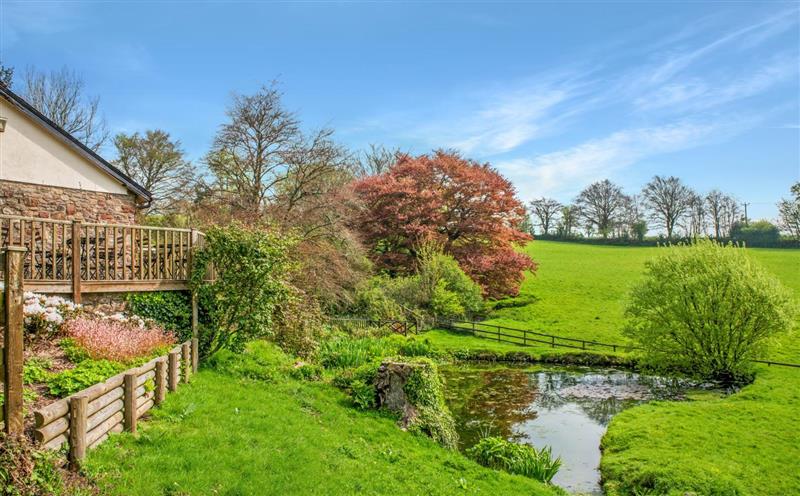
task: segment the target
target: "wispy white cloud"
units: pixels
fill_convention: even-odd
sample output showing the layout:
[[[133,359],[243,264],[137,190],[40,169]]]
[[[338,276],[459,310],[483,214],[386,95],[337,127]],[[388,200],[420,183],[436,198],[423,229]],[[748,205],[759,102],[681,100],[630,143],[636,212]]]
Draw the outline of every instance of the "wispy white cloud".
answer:
[[[0,45],[1,49],[7,49],[17,43],[26,35],[41,36],[61,33],[79,28],[82,24],[83,6],[77,2],[60,3],[56,2],[19,2],[3,0],[0,4]]]
[[[529,159],[517,159],[498,162],[495,166],[514,182],[521,196],[526,199],[542,196],[554,196],[567,199],[576,193],[583,186],[593,181],[605,178],[640,161],[657,155],[684,150],[706,144],[712,141],[727,138],[753,126],[757,122],[753,119],[740,119],[730,117],[721,122],[692,122],[688,121],[659,126],[625,129],[601,138],[590,140],[566,149],[545,154]]]
[[[797,57],[785,54],[775,57],[765,65],[748,72],[742,76],[727,80],[721,76],[713,80],[707,78],[693,77],[657,87],[635,99],[634,103],[638,110],[668,109],[674,112],[683,112],[701,110],[757,95],[775,86],[792,80],[798,73]]]

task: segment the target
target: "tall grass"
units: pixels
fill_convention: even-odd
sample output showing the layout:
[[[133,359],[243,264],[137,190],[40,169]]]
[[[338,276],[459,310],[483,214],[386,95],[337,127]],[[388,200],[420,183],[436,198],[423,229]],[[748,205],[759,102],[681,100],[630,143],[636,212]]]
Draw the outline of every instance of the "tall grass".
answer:
[[[392,337],[379,339],[371,338],[351,338],[344,337],[323,342],[316,352],[317,362],[328,369],[354,368],[368,363],[378,358],[396,354],[402,338],[398,339]]]
[[[486,437],[474,446],[466,451],[466,454],[482,465],[491,468],[502,470],[511,473],[525,476],[542,482],[549,483],[558,471],[561,465],[560,457],[553,459],[550,446],[539,450],[531,446],[513,443],[498,437]]]

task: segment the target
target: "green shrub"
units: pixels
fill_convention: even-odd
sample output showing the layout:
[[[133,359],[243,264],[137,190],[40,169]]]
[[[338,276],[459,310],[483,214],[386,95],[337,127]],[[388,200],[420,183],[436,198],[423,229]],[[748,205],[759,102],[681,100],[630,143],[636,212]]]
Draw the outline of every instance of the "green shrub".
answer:
[[[550,447],[537,450],[531,446],[510,442],[498,437],[486,437],[471,448],[466,450],[466,454],[480,464],[487,467],[525,476],[549,484],[561,465],[560,457],[553,460]]]
[[[444,448],[455,450],[458,448],[458,444],[459,438],[456,429],[454,420],[449,410],[435,407],[422,406],[417,408],[417,416],[408,424],[408,431],[417,434],[422,434],[431,438]]]
[[[46,358],[32,357],[25,361],[23,368],[23,384],[30,384],[46,382],[50,376],[49,368],[52,367],[52,361]]]
[[[321,380],[323,373],[323,368],[315,364],[305,363],[299,366],[293,366],[290,373],[292,377],[300,380],[311,381],[317,381]]]
[[[780,240],[780,231],[778,227],[766,220],[761,220],[748,223],[750,224],[737,223],[731,228],[730,236],[733,241],[739,243],[743,243],[747,246],[774,246],[778,244]]]
[[[772,339],[778,334],[791,328],[795,309],[789,292],[773,277],[748,257],[744,248],[702,240],[688,246],[666,247],[662,255],[646,264],[645,279],[632,290],[627,310],[628,321],[625,332],[645,349],[645,363],[655,367],[681,370],[696,376],[729,382],[742,381],[750,376],[750,359],[761,357]]]
[[[73,338],[64,338],[59,341],[59,346],[63,351],[68,359],[73,363],[77,364],[90,358],[88,352],[77,344]]]
[[[147,292],[129,293],[126,298],[129,312],[144,318],[153,320],[166,330],[174,333],[177,337],[179,342],[183,342],[191,338],[191,296],[189,292],[181,291],[165,291],[161,292]]]
[[[235,223],[224,227],[212,227],[206,234],[204,247],[195,254],[191,277],[192,287],[197,290],[201,299],[207,301],[208,322],[201,326],[201,354],[206,357],[224,349],[229,349],[235,352],[243,352],[247,343],[258,338],[274,336],[273,317],[277,305],[286,300],[288,293],[286,280],[292,266],[288,252],[296,242],[269,228],[245,228]],[[213,266],[215,277],[213,281],[205,281],[206,271]]]
[[[352,399],[357,408],[366,409],[375,408],[377,401],[377,394],[374,384],[366,382],[361,379],[355,379],[350,382],[350,393]]]
[[[59,397],[65,397],[82,390],[97,383],[102,382],[111,377],[123,371],[126,367],[119,363],[106,360],[84,360],[78,364],[75,368],[66,370],[52,375],[48,381],[48,387],[51,395]]]

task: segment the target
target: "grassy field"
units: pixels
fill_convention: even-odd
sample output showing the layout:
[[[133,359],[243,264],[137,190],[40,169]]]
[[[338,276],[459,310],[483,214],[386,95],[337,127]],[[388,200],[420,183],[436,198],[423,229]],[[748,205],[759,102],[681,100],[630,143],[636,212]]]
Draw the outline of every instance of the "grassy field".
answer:
[[[680,403],[657,402],[628,410],[614,418],[604,439],[601,469],[609,494],[683,494],[687,490],[700,494],[800,494],[800,446],[797,442],[800,423],[800,370],[775,367],[759,367],[756,382],[734,395]],[[624,321],[625,296],[631,284],[642,276],[645,261],[658,254],[658,248],[616,247],[535,241],[526,248],[540,265],[537,275],[526,279],[518,298],[503,301],[488,322],[584,339],[618,342],[624,339],[620,331]],[[750,254],[800,297],[800,250],[750,249]],[[516,346],[438,331],[427,334],[437,346],[512,351]],[[800,347],[796,330],[769,353],[773,359],[800,363]],[[532,351],[545,351],[539,346]]]
[[[143,495],[278,495],[479,494],[553,495],[559,492],[532,480],[483,468],[456,452],[445,450],[428,438],[415,436],[399,430],[394,419],[376,412],[364,412],[354,409],[343,393],[327,384],[296,381],[285,374],[287,358],[268,344],[258,343],[249,352],[260,364],[247,367],[248,375],[260,375],[268,380],[245,379],[225,373],[226,366],[202,370],[188,386],[184,386],[154,413],[152,420],[140,424],[140,435],[118,435],[90,454],[86,467],[108,494]]]

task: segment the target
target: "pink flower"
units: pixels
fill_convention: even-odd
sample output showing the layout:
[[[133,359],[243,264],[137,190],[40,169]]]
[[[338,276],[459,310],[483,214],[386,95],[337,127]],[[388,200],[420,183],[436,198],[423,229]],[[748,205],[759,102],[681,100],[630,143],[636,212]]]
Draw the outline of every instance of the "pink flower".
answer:
[[[123,362],[150,355],[175,343],[174,335],[157,326],[142,328],[133,323],[107,319],[102,320],[80,317],[69,321],[64,325],[65,333],[70,337],[94,359],[105,359]]]

